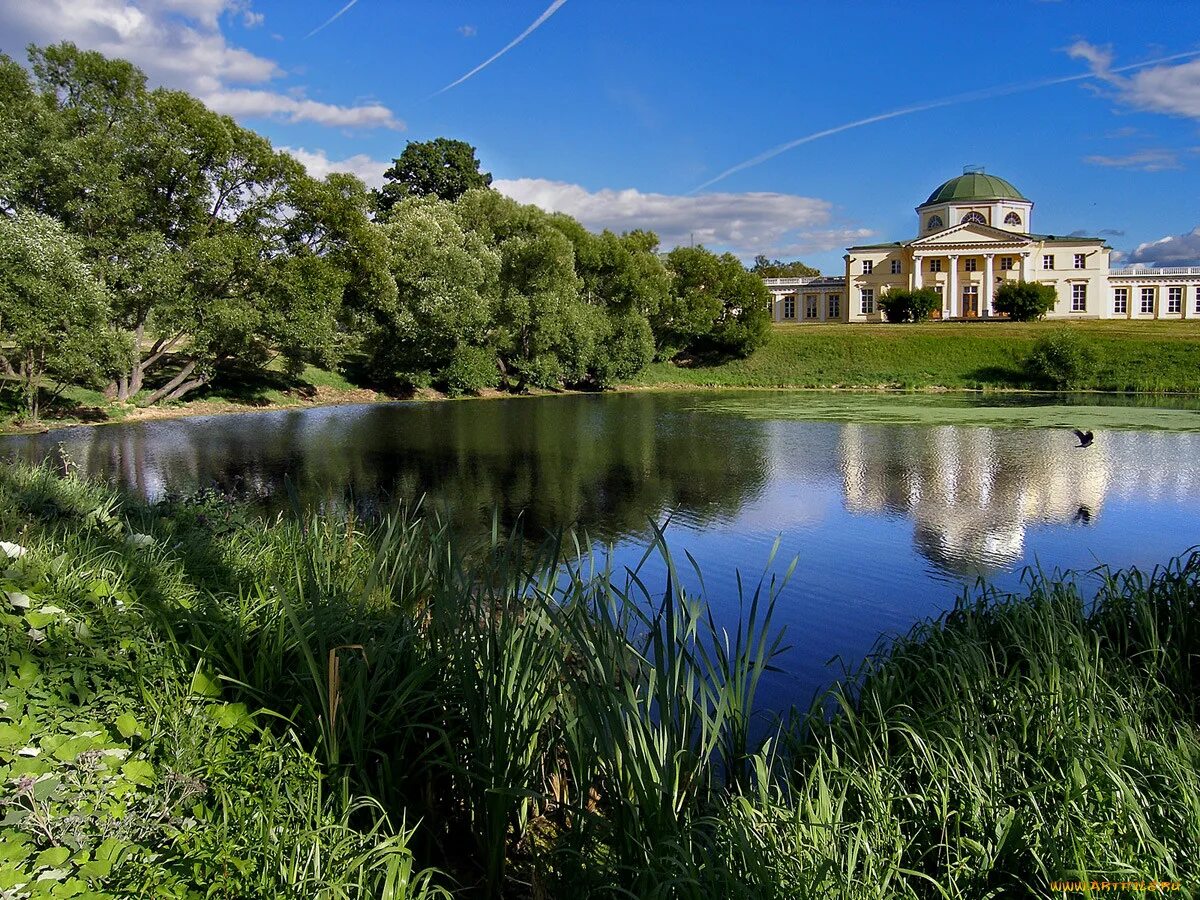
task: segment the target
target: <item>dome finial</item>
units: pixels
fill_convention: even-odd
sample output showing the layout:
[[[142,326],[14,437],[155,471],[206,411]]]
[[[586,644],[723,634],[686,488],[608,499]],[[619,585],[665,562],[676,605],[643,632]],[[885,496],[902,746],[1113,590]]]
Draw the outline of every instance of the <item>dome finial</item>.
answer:
[[[963,165],[963,175],[972,174],[985,174],[985,167],[980,165]]]

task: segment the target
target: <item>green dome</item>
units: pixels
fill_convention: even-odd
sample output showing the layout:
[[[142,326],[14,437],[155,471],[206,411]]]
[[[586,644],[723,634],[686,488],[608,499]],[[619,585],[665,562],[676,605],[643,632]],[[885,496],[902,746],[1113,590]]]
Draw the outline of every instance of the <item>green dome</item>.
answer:
[[[1001,178],[980,172],[972,172],[958,176],[947,181],[934,190],[922,206],[951,201],[995,200],[1004,199],[1026,201],[1027,199],[1009,182]]]

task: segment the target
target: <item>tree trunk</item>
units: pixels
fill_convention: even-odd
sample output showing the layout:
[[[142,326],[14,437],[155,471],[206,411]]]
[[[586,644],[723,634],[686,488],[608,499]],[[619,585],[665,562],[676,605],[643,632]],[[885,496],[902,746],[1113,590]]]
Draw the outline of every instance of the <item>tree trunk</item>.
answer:
[[[179,386],[167,396],[166,400],[179,400],[187,393],[205,385],[209,382],[211,376],[200,376]]]
[[[152,394],[145,402],[145,406],[151,406],[165,399],[173,399],[177,389],[185,383],[198,366],[198,360],[191,360],[184,367],[177,376]],[[206,378],[201,383],[206,383]]]

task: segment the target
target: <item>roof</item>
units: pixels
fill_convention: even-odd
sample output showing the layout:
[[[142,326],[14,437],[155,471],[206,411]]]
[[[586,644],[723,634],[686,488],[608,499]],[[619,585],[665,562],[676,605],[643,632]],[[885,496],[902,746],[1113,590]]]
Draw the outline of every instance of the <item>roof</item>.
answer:
[[[1003,199],[1028,201],[1008,180],[981,172],[968,172],[945,182],[933,191],[922,206],[951,201],[992,200]]]

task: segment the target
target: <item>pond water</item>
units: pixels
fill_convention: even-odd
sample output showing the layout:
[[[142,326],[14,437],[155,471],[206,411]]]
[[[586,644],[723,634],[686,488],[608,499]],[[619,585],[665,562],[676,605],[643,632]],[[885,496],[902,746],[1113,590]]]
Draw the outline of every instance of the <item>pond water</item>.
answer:
[[[775,540],[782,540],[772,571],[782,573],[794,557],[797,569],[780,596],[776,624],[786,628],[786,650],[760,699],[776,709],[803,704],[883,638],[946,609],[981,577],[1004,588],[1018,588],[1024,568],[1154,567],[1200,543],[1200,411],[1160,404],[1139,408],[927,398],[859,398],[801,393],[799,392],[644,393],[332,407],[67,429],[38,436],[0,438],[0,458],[34,461],[66,454],[86,473],[109,479],[150,498],[211,486],[252,495],[269,510],[286,508],[285,479],[305,505],[334,512],[352,505],[366,515],[423,495],[466,533],[487,527],[496,508],[507,525],[522,517],[528,534],[577,525],[621,566],[636,564],[652,532],[647,522],[669,520],[667,539],[682,569],[689,551],[703,570],[707,599],[721,621],[737,622],[737,571],[752,587],[763,573]],[[1077,449],[1073,426],[1096,431],[1093,447]],[[661,586],[665,567],[651,560],[647,577]]]

